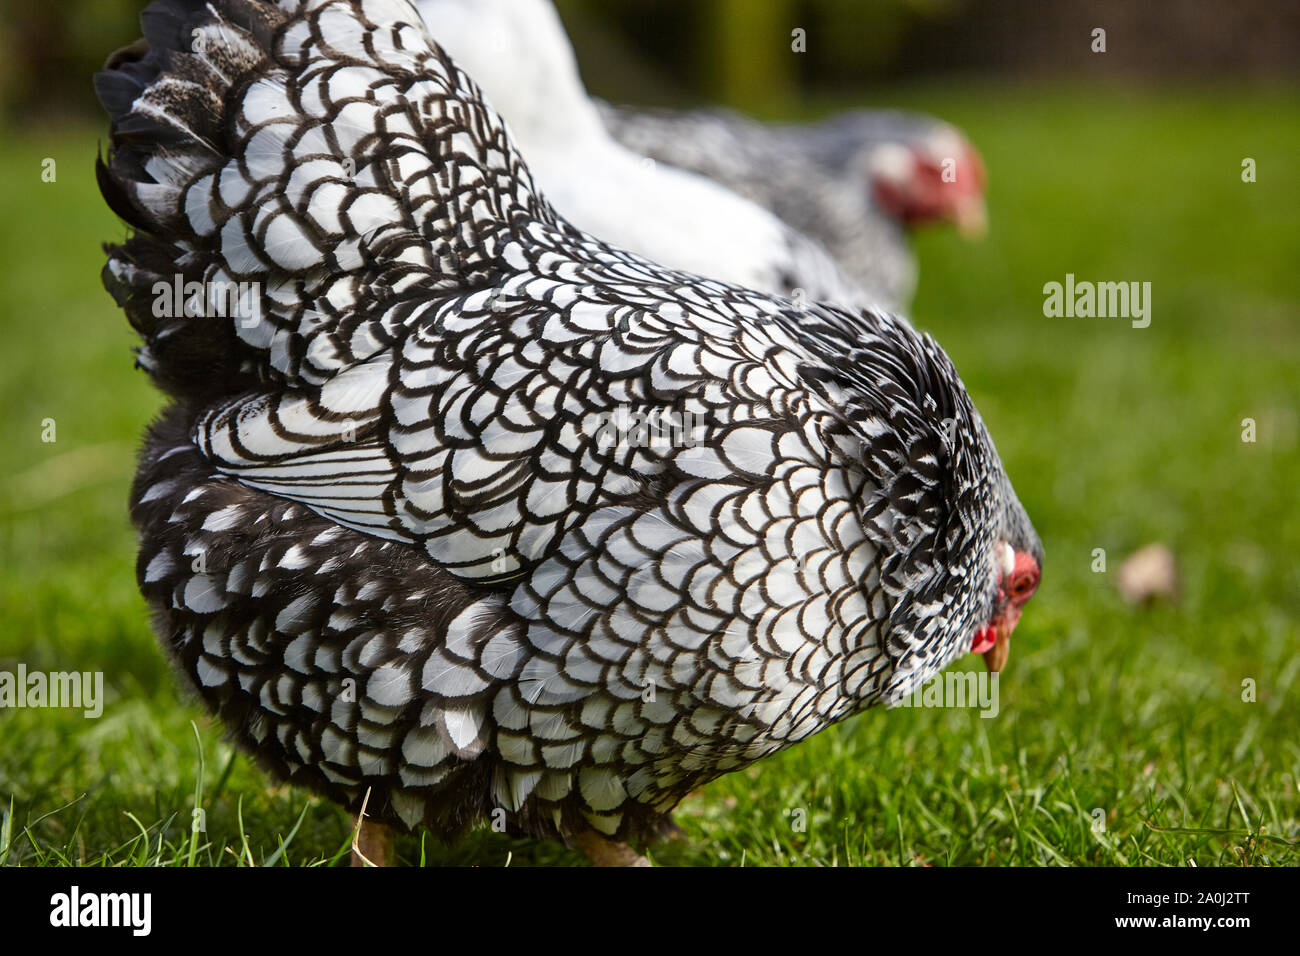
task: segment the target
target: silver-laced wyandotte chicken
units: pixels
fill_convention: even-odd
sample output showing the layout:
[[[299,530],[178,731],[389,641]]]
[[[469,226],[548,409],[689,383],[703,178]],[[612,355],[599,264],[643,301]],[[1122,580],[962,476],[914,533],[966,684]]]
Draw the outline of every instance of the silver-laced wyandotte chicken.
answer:
[[[104,198],[135,230],[110,250],[104,279],[143,340],[138,362],[173,400],[147,434],[131,499],[141,537],[137,576],[167,650],[236,740],[279,777],[321,793],[378,823],[451,835],[499,810],[514,832],[567,840],[599,862],[634,862],[685,793],[877,703],[895,704],[955,658],[976,649],[1000,668],[1011,631],[1038,581],[1041,547],[953,365],[934,342],[886,314],[795,303],[661,267],[575,230],[554,214],[476,86],[430,39],[407,0],[158,0],[142,15],[146,42],[113,57],[96,86],[112,121],[109,153],[98,169]]]
[[[601,119],[615,139],[629,149],[675,167],[702,174],[768,210],[801,233],[821,242],[871,301],[889,309],[906,309],[916,288],[918,268],[908,243],[907,230],[926,223],[954,222],[965,235],[978,235],[986,228],[985,173],[979,153],[955,127],[928,115],[890,110],[850,111],[813,124],[763,124],[729,110],[648,110],[599,104]]]

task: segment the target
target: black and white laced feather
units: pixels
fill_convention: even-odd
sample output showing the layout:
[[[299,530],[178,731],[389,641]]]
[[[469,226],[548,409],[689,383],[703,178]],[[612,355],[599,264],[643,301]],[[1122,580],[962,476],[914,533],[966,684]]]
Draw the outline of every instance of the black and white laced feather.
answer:
[[[884,313],[808,305],[666,269],[574,229],[543,200],[501,122],[404,0],[159,0],[142,15],[148,49],[121,53],[96,80],[112,122],[111,150],[98,171],[106,200],[136,231],[110,250],[104,280],[143,339],[140,362],[175,401],[148,433],[131,501],[141,540],[137,574],[165,644],[205,702],[269,769],[357,810],[369,790],[369,813],[385,822],[450,834],[500,807],[520,832],[566,837],[585,827],[622,838],[647,840],[686,792],[878,702],[894,703],[969,648],[995,597],[993,542],[1033,535],[954,367],[934,342]],[[178,316],[157,315],[158,289],[178,276],[205,289],[208,299]],[[667,437],[620,426],[656,415],[678,427]],[[214,307],[230,282],[252,290],[223,316]]]
[[[876,304],[876,300],[858,285],[822,244],[767,209],[706,175],[662,163],[622,145],[611,136],[582,81],[573,48],[551,0],[419,0],[415,5],[431,28],[435,39],[475,80],[494,109],[501,114],[547,200],[568,222],[617,246],[664,265],[768,293],[853,306]]]

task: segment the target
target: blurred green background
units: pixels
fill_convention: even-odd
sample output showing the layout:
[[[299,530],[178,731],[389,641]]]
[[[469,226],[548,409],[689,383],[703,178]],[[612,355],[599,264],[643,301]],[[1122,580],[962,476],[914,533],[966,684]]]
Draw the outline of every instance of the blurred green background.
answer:
[[[570,2],[561,4],[593,94],[660,104],[722,101],[767,116],[810,117],[861,105],[918,108],[958,124],[982,153],[989,172],[990,235],[974,244],[938,229],[914,237],[922,273],[912,316],[951,352],[1048,549],[1044,583],[1018,630],[996,721],[967,710],[872,712],[707,788],[677,814],[690,840],[655,851],[659,862],[714,864],[947,863],[1300,864],[1300,561],[1300,450],[1300,95],[1295,4],[1063,4],[927,2]],[[3,4],[6,54],[0,82],[0,314],[5,352],[0,391],[0,669],[104,671],[108,702],[98,721],[68,711],[0,710],[0,863],[185,862],[201,758],[208,823],[198,862],[331,863],[347,841],[347,816],[307,794],[273,784],[222,740],[221,731],[174,682],[134,586],[134,536],[125,514],[136,437],[162,402],[132,363],[133,334],[99,283],[100,243],[125,234],[98,197],[91,165],[106,128],[95,114],[87,76],[111,49],[136,37],[133,0]],[[1071,272],[1081,279],[1151,281],[1152,325],[1134,330],[1125,320],[1044,318],[1042,286]],[[569,852],[480,831],[453,849],[410,836],[398,848],[405,862],[546,863],[576,860]],[[1181,565],[1179,598],[1142,608],[1123,603],[1113,583],[1122,558],[1149,541],[1167,544]],[[1109,53],[1089,54],[1088,31],[1107,26]],[[808,29],[808,53],[789,53],[791,28]],[[807,832],[791,829],[791,808],[808,809]],[[1257,161],[1257,182],[1241,181],[1242,158]],[[1096,548],[1106,549],[1107,572],[1092,571]],[[1256,422],[1256,442],[1241,441],[1246,418]],[[41,441],[46,420],[55,420],[57,441]]]

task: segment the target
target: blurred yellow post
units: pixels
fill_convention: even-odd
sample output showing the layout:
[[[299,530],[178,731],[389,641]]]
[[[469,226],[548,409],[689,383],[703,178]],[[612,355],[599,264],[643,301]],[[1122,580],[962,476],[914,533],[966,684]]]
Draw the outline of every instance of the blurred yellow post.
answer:
[[[804,55],[792,51],[792,31],[802,25],[793,22],[794,4],[789,0],[712,0],[710,7],[713,22],[707,25],[712,34],[715,53],[714,79],[716,95],[720,101],[741,109],[762,112],[775,112],[793,99],[795,68],[794,57]]]

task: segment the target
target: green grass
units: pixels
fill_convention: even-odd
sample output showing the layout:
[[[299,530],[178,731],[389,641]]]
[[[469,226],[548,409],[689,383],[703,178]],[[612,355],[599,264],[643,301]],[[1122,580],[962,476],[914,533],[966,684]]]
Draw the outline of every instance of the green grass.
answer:
[[[689,839],[653,849],[656,862],[683,865],[984,864],[1216,865],[1300,864],[1300,563],[1300,522],[1293,517],[1300,478],[1300,255],[1297,97],[1295,93],[948,87],[892,93],[888,100],[942,114],[965,127],[988,161],[992,233],[977,245],[940,231],[917,237],[923,277],[913,316],[951,351],[1048,549],[1044,583],[1017,632],[995,720],[968,710],[873,711],[692,795],[676,814]],[[0,149],[0,294],[6,355],[0,387],[0,669],[104,671],[108,701],[98,721],[60,710],[0,710],[0,864],[329,864],[346,860],[349,823],[341,809],[270,780],[224,742],[220,728],[177,689],[133,584],[134,540],[124,512],[135,439],[161,401],[131,364],[132,333],[99,284],[100,242],[123,234],[97,198],[90,169],[98,130],[9,133]],[[1045,319],[1041,286],[1072,271],[1079,279],[1151,281],[1152,326],[1137,331],[1120,319]],[[577,862],[569,850],[479,831],[449,849],[427,835],[399,842],[401,862],[529,865]],[[1180,601],[1137,610],[1118,599],[1113,576],[1124,555],[1152,540],[1167,543],[1182,565]],[[194,838],[189,825],[199,786],[207,831]],[[1258,183],[1240,182],[1242,157],[1257,159]],[[41,183],[40,160],[58,160],[58,182]],[[1257,443],[1239,440],[1245,417],[1257,421]],[[1095,548],[1106,550],[1109,573],[1091,571]],[[45,418],[57,421],[57,442],[40,441]],[[1257,683],[1257,701],[1242,701],[1245,679]]]

